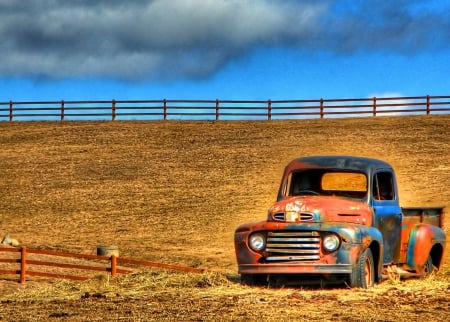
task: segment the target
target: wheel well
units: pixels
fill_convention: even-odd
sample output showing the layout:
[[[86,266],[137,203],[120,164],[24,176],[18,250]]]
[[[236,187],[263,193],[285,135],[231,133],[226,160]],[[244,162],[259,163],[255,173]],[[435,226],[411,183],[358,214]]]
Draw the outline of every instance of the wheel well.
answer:
[[[376,242],[375,241],[371,243],[369,247],[372,253],[373,258],[374,262],[375,280],[375,281],[379,281],[381,280],[381,276],[378,274],[380,273],[378,269],[380,262],[380,245]]]
[[[441,244],[435,244],[431,250],[430,253],[431,259],[432,257],[433,266],[436,266],[434,267],[439,268],[441,265],[442,258],[443,252],[443,248]]]

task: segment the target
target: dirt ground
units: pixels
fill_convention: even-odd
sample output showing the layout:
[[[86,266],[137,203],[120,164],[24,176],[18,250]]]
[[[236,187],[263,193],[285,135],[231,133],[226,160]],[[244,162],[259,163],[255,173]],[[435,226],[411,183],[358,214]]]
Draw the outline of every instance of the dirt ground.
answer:
[[[391,163],[396,170],[400,188],[400,201],[404,206],[438,205],[450,206],[450,116],[385,117],[330,120],[263,121],[73,122],[0,122],[0,238],[7,233],[30,248],[42,248],[94,254],[98,245],[118,245],[122,257],[207,268],[209,273],[195,275],[151,270],[116,278],[95,277],[87,282],[31,280],[24,285],[18,284],[15,276],[0,276],[0,321],[26,321],[53,320],[76,321],[118,320],[122,321],[302,321],[446,321],[450,312],[450,289],[449,246],[443,269],[430,279],[401,281],[394,279],[386,281],[369,290],[288,287],[276,288],[254,288],[239,285],[233,246],[234,228],[244,222],[264,219],[268,208],[275,199],[281,174],[286,163],[298,156],[336,154],[379,158]],[[446,233],[449,226],[446,218]]]

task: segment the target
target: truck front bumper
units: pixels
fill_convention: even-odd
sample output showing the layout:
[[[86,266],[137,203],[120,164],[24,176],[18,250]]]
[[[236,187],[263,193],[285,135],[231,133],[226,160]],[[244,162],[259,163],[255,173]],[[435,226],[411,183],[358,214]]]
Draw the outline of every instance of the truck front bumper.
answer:
[[[352,271],[352,264],[329,264],[307,263],[298,263],[290,262],[288,263],[283,263],[253,264],[242,264],[238,265],[238,270],[239,274],[350,274]]]

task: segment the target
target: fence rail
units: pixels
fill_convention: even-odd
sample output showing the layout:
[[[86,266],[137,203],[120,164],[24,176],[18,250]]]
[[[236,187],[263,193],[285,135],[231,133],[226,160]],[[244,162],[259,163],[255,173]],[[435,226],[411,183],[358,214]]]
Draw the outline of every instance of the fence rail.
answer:
[[[170,100],[108,100],[86,101],[18,101],[0,102],[0,121],[37,121],[41,120],[54,121],[77,120],[245,120],[305,119],[310,118],[321,118],[392,115],[417,115],[450,114],[450,96],[428,96],[388,97],[298,100]]]
[[[125,264],[161,268],[165,269],[199,273],[205,270],[187,266],[183,266],[132,259],[113,256],[103,256],[87,254],[82,254],[40,249],[28,249],[25,247],[18,248],[0,247],[0,275],[19,275],[20,284],[25,284],[27,276],[32,276],[52,278],[59,278],[75,280],[85,280],[91,278],[80,272],[92,271],[99,272],[107,272],[114,276],[118,274],[127,274],[133,271],[128,268],[119,267],[119,264]],[[30,254],[41,255],[40,258],[30,259]],[[36,267],[47,267],[46,271],[36,270]],[[8,253],[12,253],[17,255],[12,258],[4,255]],[[61,258],[70,258],[69,262],[65,261],[61,261]],[[45,261],[43,257],[47,257]]]

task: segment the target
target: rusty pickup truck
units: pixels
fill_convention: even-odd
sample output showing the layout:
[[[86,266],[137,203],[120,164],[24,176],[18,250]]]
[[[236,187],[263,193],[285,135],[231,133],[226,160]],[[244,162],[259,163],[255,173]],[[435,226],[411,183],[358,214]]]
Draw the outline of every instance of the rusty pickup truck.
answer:
[[[393,269],[401,275],[425,276],[441,267],[445,245],[445,233],[443,229],[443,207],[400,207],[397,184],[394,170],[388,163],[375,159],[347,156],[313,156],[295,159],[286,166],[281,182],[276,203],[269,209],[266,221],[243,224],[235,230],[234,243],[241,283],[252,285],[274,282],[278,283],[318,281],[323,284],[332,283],[344,283],[351,287],[367,288],[384,279]]]

